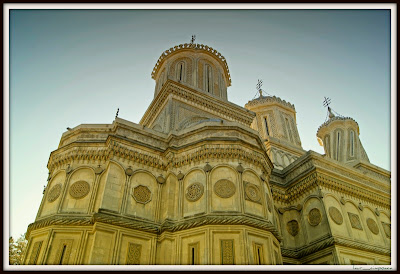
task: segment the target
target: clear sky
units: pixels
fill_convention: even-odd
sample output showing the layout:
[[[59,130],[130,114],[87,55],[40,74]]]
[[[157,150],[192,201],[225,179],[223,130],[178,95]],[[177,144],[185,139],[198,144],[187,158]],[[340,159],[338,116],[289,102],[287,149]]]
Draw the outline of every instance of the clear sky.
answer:
[[[265,91],[295,105],[299,132],[303,148],[324,154],[316,139],[317,128],[326,120],[326,110],[322,105],[324,95],[331,98],[333,111],[354,118],[359,124],[361,141],[372,163],[390,171],[390,12],[386,10],[11,10],[10,15],[10,178],[10,235],[17,237],[25,232],[29,223],[34,222],[42,197],[42,193],[48,175],[47,164],[51,152],[57,149],[62,134],[68,128],[87,123],[112,123],[118,107],[120,118],[138,123],[153,98],[155,84],[151,76],[151,71],[162,52],[176,45],[189,42],[192,34],[197,35],[196,43],[205,44],[216,49],[226,58],[232,76],[232,86],[228,88],[228,100],[242,107],[256,95],[257,79],[263,79]]]

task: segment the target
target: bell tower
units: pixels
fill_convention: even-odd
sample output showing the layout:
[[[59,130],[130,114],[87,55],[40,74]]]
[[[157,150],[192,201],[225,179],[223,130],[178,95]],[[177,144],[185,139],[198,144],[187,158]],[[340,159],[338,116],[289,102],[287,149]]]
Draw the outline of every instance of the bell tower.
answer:
[[[330,104],[325,104],[328,109],[328,118],[319,128],[317,132],[317,136],[319,144],[324,147],[325,156],[343,163],[352,163],[361,160],[369,163],[369,159],[361,143],[358,123],[353,119],[349,117],[345,117],[338,114],[335,115],[329,105]],[[327,102],[328,98],[324,100]]]
[[[296,113],[294,105],[275,96],[264,96],[261,87],[262,81],[258,81],[257,88],[259,95],[258,97],[248,102],[245,106],[245,108],[256,113],[256,116],[251,125],[252,128],[258,131],[263,139],[268,151],[270,159],[273,163],[275,168],[280,169],[284,168],[293,162],[305,152],[302,148],[296,122]]]

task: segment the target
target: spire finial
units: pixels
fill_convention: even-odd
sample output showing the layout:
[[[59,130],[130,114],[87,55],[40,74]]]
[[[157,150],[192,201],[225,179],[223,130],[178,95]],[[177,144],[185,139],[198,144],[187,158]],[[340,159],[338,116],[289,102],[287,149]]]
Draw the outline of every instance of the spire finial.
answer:
[[[258,78],[258,82],[256,86],[258,93],[259,91],[260,97],[262,97],[262,91],[261,87],[263,83],[263,81],[259,79]]]
[[[196,35],[192,35],[191,42],[189,43],[193,44],[196,38]]]
[[[331,107],[330,109],[329,105],[331,103],[331,99],[328,97],[329,98],[325,97],[324,96],[323,106],[328,108],[329,118],[332,118],[336,116],[332,113]]]
[[[118,107],[115,118],[117,118],[118,117],[119,109]]]

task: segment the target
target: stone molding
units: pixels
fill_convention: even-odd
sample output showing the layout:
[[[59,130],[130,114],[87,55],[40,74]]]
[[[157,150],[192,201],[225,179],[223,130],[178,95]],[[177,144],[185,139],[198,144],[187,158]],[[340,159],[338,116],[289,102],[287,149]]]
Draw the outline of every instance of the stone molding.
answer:
[[[169,79],[165,83],[161,90],[154,99],[143,116],[139,123],[145,126],[149,126],[154,121],[165,102],[170,96],[179,98],[184,100],[186,104],[191,104],[211,113],[215,113],[220,117],[227,117],[233,121],[235,121],[250,127],[256,114],[232,103],[219,100],[204,93],[179,84]]]
[[[126,216],[102,210],[104,212],[95,213],[91,216],[74,217],[64,216],[50,216],[45,219],[37,221],[29,225],[26,235],[26,239],[29,239],[30,233],[34,230],[54,225],[71,226],[91,226],[98,222],[146,232],[160,234],[165,231],[172,232],[180,231],[192,228],[208,225],[244,225],[269,231],[280,241],[282,241],[282,237],[280,233],[270,221],[248,214],[233,215],[223,214],[225,215],[216,214],[199,216],[177,221],[168,219],[161,223],[151,222],[142,218],[130,216]]]
[[[267,157],[261,153],[253,150],[244,148],[243,145],[230,144],[224,145],[203,145],[185,153],[175,154],[167,151],[160,155],[151,155],[138,150],[124,146],[115,141],[111,141],[107,148],[103,148],[99,150],[91,148],[73,148],[69,151],[57,154],[53,153],[48,163],[48,167],[51,171],[62,166],[75,161],[84,160],[94,163],[101,161],[107,161],[113,158],[114,156],[129,160],[134,162],[165,171],[169,168],[177,168],[182,167],[196,161],[204,161],[214,159],[238,159],[242,161],[248,162],[262,168],[269,173],[270,171],[264,168],[272,165]]]
[[[375,192],[367,190],[359,186],[344,182],[330,176],[314,172],[298,181],[290,187],[285,189],[272,184],[271,186],[274,200],[277,201],[288,204],[300,197],[309,191],[313,188],[318,187],[324,187],[347,195],[352,196],[377,205],[382,207],[386,209],[390,209],[390,197],[385,197]]]
[[[255,106],[260,105],[266,103],[277,103],[282,104],[282,105],[291,109],[295,110],[295,109],[294,105],[278,97],[274,96],[264,96],[260,97],[250,101],[246,104],[245,105],[246,108]]]
[[[337,237],[332,237],[328,235],[316,241],[312,242],[308,244],[303,247],[295,249],[286,248],[282,248],[282,257],[288,257],[298,259],[317,252],[331,246],[338,245],[342,246],[375,253],[383,255],[390,256],[391,252],[390,248],[383,248],[371,245],[364,242],[358,242],[353,240]]]

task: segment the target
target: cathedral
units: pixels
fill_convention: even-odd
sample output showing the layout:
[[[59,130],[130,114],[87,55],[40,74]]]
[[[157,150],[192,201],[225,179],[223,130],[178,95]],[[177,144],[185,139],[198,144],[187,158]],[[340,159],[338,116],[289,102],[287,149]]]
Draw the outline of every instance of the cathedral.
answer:
[[[317,140],[324,149],[325,155],[303,149],[297,128],[295,105],[277,97],[260,95],[242,107],[228,101],[227,88],[232,84],[227,61],[217,50],[202,44],[196,44],[193,40],[189,43],[177,45],[163,52],[156,63],[151,75],[155,81],[154,98],[138,124],[116,117],[112,124],[82,124],[63,133],[58,148],[51,153],[47,165],[49,172],[48,182],[34,223],[29,225],[26,235],[28,243],[24,264],[51,265],[297,265],[305,264],[336,265],[391,265],[391,173],[370,163],[359,137],[359,125],[354,119],[336,114],[328,107],[329,117],[316,131]]]

